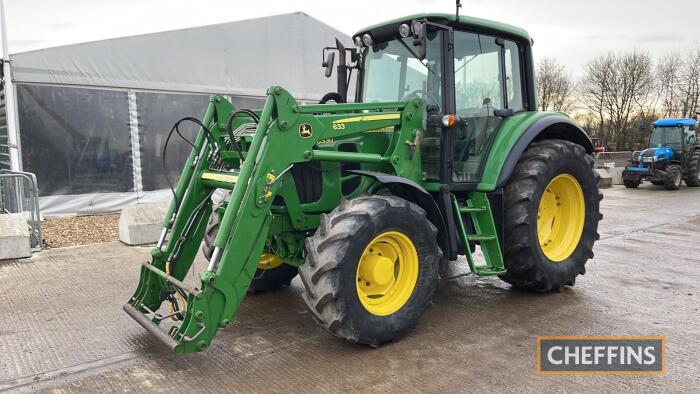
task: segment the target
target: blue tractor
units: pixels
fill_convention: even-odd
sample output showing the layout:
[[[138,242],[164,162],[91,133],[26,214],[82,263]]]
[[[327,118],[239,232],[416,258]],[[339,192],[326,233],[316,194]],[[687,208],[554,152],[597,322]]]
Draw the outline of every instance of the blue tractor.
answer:
[[[647,180],[656,185],[662,185],[669,190],[678,190],[683,179],[689,187],[700,187],[700,149],[696,133],[698,123],[695,119],[683,118],[673,118],[671,119],[660,119],[655,122],[650,136],[648,148],[633,154],[633,160],[626,167],[622,175],[624,185],[628,188],[636,188],[643,180]]]

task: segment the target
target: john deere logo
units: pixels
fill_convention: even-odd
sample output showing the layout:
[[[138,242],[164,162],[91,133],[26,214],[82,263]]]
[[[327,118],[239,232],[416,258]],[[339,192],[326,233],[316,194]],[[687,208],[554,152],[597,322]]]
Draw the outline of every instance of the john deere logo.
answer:
[[[304,138],[308,138],[312,136],[313,134],[313,130],[311,125],[307,123],[304,123],[299,125],[299,133],[300,137]]]

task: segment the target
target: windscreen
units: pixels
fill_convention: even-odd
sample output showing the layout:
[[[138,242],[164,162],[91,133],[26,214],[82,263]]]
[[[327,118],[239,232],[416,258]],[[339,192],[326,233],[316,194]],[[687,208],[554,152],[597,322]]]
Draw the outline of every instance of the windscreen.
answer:
[[[650,139],[650,147],[653,148],[668,146],[674,149],[682,149],[683,130],[679,127],[654,127]]]

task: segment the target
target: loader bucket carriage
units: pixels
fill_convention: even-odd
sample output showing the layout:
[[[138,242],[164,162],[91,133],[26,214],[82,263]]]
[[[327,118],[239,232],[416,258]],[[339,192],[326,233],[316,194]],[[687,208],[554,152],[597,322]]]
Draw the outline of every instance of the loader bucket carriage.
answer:
[[[459,256],[465,256],[473,275],[496,276],[518,288],[547,293],[573,283],[584,271],[597,235],[600,196],[592,167],[593,145],[580,127],[563,114],[536,111],[531,40],[525,31],[515,27],[464,16],[425,14],[401,18],[362,30],[354,38],[356,46],[325,49],[339,56],[324,56],[326,69],[337,59],[338,89],[324,98],[325,104],[301,105],[282,86],[270,86],[263,110],[236,110],[223,96],[212,96],[198,135],[175,189],[159,242],[141,268],[138,288],[123,309],[176,353],[200,352],[208,347],[218,330],[230,324],[247,292],[273,290],[286,285],[298,274],[304,286],[304,300],[322,328],[351,342],[377,346],[405,335],[429,306],[440,275]],[[208,265],[193,282],[188,274],[202,242]],[[347,103],[348,75],[356,71],[355,103]],[[477,245],[483,251],[483,262],[471,257]],[[222,190],[226,191],[224,199],[211,198]]]

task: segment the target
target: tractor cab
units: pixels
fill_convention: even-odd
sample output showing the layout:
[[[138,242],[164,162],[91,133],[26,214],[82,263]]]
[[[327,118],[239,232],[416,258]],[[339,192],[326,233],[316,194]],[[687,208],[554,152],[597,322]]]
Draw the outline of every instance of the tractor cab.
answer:
[[[353,37],[358,53],[355,67],[358,71],[355,101],[364,103],[409,101],[419,99],[423,106],[426,125],[421,145],[422,181],[449,184],[462,189],[474,188],[482,179],[486,160],[503,119],[519,112],[536,110],[533,85],[534,78],[531,63],[531,39],[526,31],[512,26],[463,16],[456,20],[453,14],[420,14],[406,17],[363,29]],[[341,63],[338,67],[339,74],[344,72]],[[338,91],[348,91],[346,87],[339,87]],[[348,80],[339,76],[337,80]]]
[[[681,182],[684,178],[689,186],[695,186],[699,180],[697,158],[700,154],[698,149],[696,132],[697,120],[685,118],[672,118],[670,119],[660,119],[654,122],[649,141],[648,148],[634,153],[632,163],[628,165],[623,173],[624,184],[629,188],[635,188],[644,180],[648,180],[652,183],[658,185],[664,185],[667,189],[674,190],[679,188]]]

